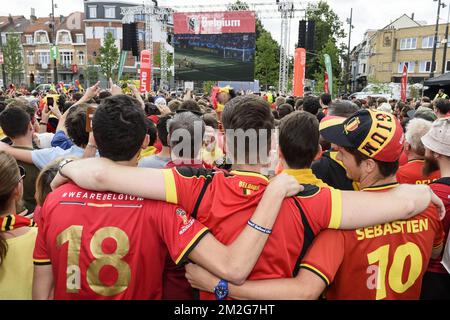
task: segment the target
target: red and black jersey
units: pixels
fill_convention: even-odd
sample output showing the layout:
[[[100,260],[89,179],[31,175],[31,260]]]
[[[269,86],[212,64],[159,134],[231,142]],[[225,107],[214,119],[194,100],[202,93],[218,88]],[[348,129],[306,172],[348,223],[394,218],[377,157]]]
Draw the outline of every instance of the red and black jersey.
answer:
[[[35,265],[52,264],[54,279],[54,299],[162,299],[162,277],[166,255],[169,253],[176,263],[182,263],[208,230],[202,225],[190,217],[181,207],[168,204],[164,202],[148,200],[128,195],[84,190],[73,184],[66,184],[56,190],[48,196],[41,210],[41,219],[33,257]]]
[[[164,171],[167,201],[182,206],[204,225],[208,226],[218,240],[226,245],[232,243],[242,231],[253,214],[268,184],[268,178],[260,174],[252,172],[236,171],[227,172],[192,168],[176,168]],[[300,257],[317,233],[325,228],[339,228],[341,220],[341,194],[339,190],[309,186],[307,191],[297,197],[284,200],[280,212],[267,243],[249,278],[251,280],[292,277],[298,269]],[[210,298],[214,299],[214,295],[204,293],[201,298]]]
[[[407,299],[419,299],[423,276],[427,268],[433,247],[442,244],[443,238],[442,227],[435,207],[431,204],[424,212],[407,220],[394,222],[348,231],[327,230],[319,234],[301,264],[301,268],[307,269],[317,274],[329,287],[325,297],[332,300],[341,300],[345,299],[356,300]],[[382,192],[397,186],[398,184],[367,188],[363,191]]]
[[[440,170],[432,172],[429,176],[424,176],[423,171],[424,164],[424,160],[411,160],[406,164],[399,167],[396,177],[398,182],[402,184],[429,184],[436,180],[440,178]]]
[[[433,191],[443,202],[445,206],[446,210],[446,214],[442,222],[443,227],[445,234],[444,245],[447,241],[450,229],[450,177],[444,177],[433,182],[430,186]],[[442,260],[442,256],[437,259],[431,259],[429,266],[428,271],[432,272],[443,273],[448,274],[446,270],[440,262]]]

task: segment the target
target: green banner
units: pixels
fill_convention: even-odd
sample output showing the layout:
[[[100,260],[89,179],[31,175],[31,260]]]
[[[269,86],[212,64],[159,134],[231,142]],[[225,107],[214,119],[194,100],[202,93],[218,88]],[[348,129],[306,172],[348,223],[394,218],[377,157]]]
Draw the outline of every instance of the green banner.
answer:
[[[332,68],[332,64],[330,56],[327,54],[324,55],[325,61],[326,72],[328,73],[329,82],[328,87],[329,85],[329,91],[330,95],[333,95],[333,79]]]
[[[59,50],[57,46],[55,45],[54,45],[50,47],[50,56],[52,60],[57,60],[59,57]]]
[[[127,51],[121,51],[120,60],[119,60],[118,77],[118,81],[120,81],[122,76],[125,63],[127,55]]]

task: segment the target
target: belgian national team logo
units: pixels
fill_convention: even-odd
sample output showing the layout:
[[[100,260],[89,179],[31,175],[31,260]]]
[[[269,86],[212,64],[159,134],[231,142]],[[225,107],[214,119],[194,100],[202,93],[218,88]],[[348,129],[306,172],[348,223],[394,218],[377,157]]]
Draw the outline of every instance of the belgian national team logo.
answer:
[[[184,226],[185,225],[189,224],[188,223],[188,218],[186,213],[183,209],[179,208],[176,210],[176,214],[182,218]]]
[[[344,130],[346,134],[347,134],[354,131],[359,127],[360,121],[359,117],[356,117],[352,119],[345,125]]]

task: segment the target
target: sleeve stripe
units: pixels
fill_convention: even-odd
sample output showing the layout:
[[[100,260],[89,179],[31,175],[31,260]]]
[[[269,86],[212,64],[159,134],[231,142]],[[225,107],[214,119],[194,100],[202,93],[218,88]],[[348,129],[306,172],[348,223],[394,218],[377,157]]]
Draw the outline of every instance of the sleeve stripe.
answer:
[[[49,259],[33,259],[33,264],[36,265],[49,265],[51,264],[51,260]]]
[[[178,204],[177,193],[175,181],[174,174],[172,170],[166,169],[162,171],[164,176],[165,186],[166,198],[166,202],[174,204]]]
[[[333,229],[339,229],[341,225],[342,219],[342,196],[341,191],[333,188],[330,189],[331,195],[332,207],[330,221],[328,228]]]
[[[325,282],[326,286],[329,286],[330,284],[330,280],[320,271],[314,267],[308,264],[303,263],[303,264],[300,265],[300,268],[306,269],[312,272],[318,276]]]
[[[209,229],[205,227],[204,227],[196,234],[182,252],[176,260],[175,262],[177,265],[184,261],[185,259],[196,246],[204,236],[208,233],[209,233]]]

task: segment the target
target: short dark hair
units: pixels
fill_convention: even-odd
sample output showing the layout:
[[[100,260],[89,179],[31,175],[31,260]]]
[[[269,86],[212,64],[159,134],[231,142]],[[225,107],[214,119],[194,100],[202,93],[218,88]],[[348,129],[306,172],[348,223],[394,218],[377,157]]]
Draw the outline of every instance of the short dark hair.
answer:
[[[194,159],[198,154],[202,146],[203,139],[205,132],[205,124],[201,117],[189,111],[185,111],[187,112],[176,113],[171,120],[169,120],[167,125],[169,134],[171,135],[170,140],[170,146],[172,150],[179,144],[184,142],[184,136],[175,137],[173,133],[177,130],[186,130],[189,132],[190,142],[189,140],[190,148],[190,154],[187,154],[185,149],[180,150],[180,156],[184,158]],[[196,139],[195,134],[195,126],[199,124],[201,125],[201,139]]]
[[[149,136],[149,146],[153,146],[155,143],[157,139],[157,132],[156,125],[151,120],[146,118],[145,121],[146,123],[147,133]]]
[[[428,97],[427,96],[423,96],[421,100],[423,101],[421,102],[430,103],[431,103],[431,99]]]
[[[234,130],[240,129],[245,132],[252,129],[257,131],[257,145],[256,151],[259,163],[263,162],[259,157],[260,154],[268,155],[271,147],[271,130],[274,129],[274,120],[269,103],[261,98],[246,96],[238,96],[227,103],[222,114],[222,121],[223,125],[226,130],[227,144],[233,143],[235,147],[238,143],[238,138],[233,131],[231,138],[229,130],[236,131]],[[250,144],[250,139],[245,138],[244,142],[245,154],[245,160],[247,164],[251,160],[250,151],[253,150],[254,146]],[[263,154],[259,149],[262,143],[260,134],[265,131],[266,134],[265,149]],[[237,155],[236,153],[229,156],[237,160]],[[236,147],[231,149],[236,151]]]
[[[206,126],[209,126],[215,129],[217,129],[219,128],[218,123],[218,121],[215,115],[211,113],[207,113],[202,116],[203,120],[204,121]]]
[[[145,119],[145,115],[138,101],[135,99],[126,95],[116,95],[104,99],[97,109],[93,119],[93,131],[100,155],[114,161],[129,161],[137,154],[141,147],[147,132],[147,125]]]
[[[170,120],[173,116],[173,114],[169,114],[161,117],[159,119],[157,126],[158,137],[161,142],[162,145],[167,147],[169,146],[168,143],[167,139],[168,135],[167,124],[168,120]]]
[[[356,104],[348,100],[344,100],[346,101],[336,101],[334,102],[330,105],[328,115],[331,116],[335,116],[348,118],[349,117],[355,113],[360,109]]]
[[[389,101],[384,97],[380,97],[376,100],[378,105],[379,105],[383,103],[387,103]]]
[[[281,105],[278,108],[279,119],[281,119],[293,112],[294,112],[294,108],[290,105],[292,104],[285,103]]]
[[[72,100],[77,101],[79,101],[83,96],[83,94],[79,92],[77,92],[72,95]]]
[[[396,174],[399,168],[399,160],[392,162],[385,162],[374,159],[373,159],[377,165],[381,175],[385,178]],[[351,148],[345,147],[344,149],[348,152],[353,155],[357,164],[360,165],[362,161],[366,160],[371,159],[371,158],[363,154],[355,148]]]
[[[305,98],[303,102],[303,110],[310,113],[314,115],[317,115],[318,111],[320,108],[320,102],[318,98],[317,97],[309,96]]]
[[[30,118],[29,114],[19,107],[12,106],[0,113],[0,126],[8,137],[13,138],[24,136],[26,135],[29,127],[30,122]]]
[[[295,109],[298,110],[303,106],[303,100],[302,98],[298,98],[295,103]]]
[[[319,140],[319,123],[316,117],[309,113],[300,111],[296,111],[284,117],[280,122],[279,139],[279,145],[285,159],[290,168],[295,169],[309,168],[318,152]]]
[[[30,103],[17,99],[15,99],[11,102],[7,104],[6,109],[13,107],[15,107],[19,108],[23,110],[29,115],[30,119],[30,121],[34,121],[35,119],[35,108],[30,105]]]
[[[86,117],[87,109],[89,105],[87,104],[80,104],[75,107],[70,109],[66,119],[65,124],[69,138],[73,141],[75,145],[79,147],[83,147],[87,145],[89,138],[89,134],[86,130]]]
[[[111,96],[112,96],[111,92],[107,91],[101,91],[98,96],[99,103],[103,100]]]
[[[324,105],[328,106],[331,103],[332,99],[331,95],[327,93],[325,93],[321,95],[320,99]]]
[[[156,115],[161,115],[161,114],[159,110],[156,105],[152,103],[146,102],[145,105],[145,112],[147,116]]]
[[[435,104],[435,107],[440,114],[444,114],[444,115],[450,112],[450,103],[448,100],[444,99],[438,99]]]
[[[195,100],[190,99],[183,102],[179,108],[181,110],[193,111],[196,112],[203,113],[203,111]]]

